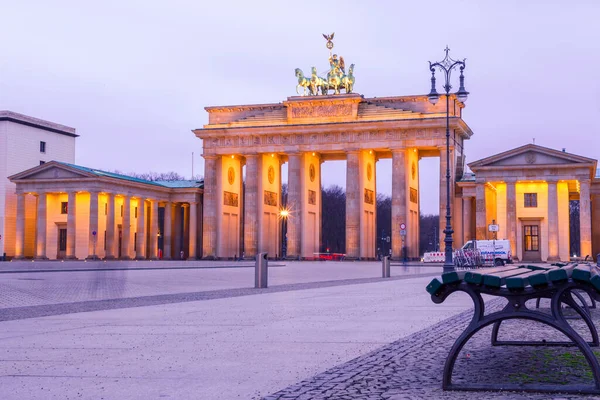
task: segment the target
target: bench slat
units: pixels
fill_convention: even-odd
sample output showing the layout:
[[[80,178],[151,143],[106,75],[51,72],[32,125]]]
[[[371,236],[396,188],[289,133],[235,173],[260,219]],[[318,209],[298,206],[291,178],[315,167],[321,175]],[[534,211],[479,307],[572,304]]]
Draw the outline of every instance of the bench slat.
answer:
[[[577,264],[574,264],[570,265],[555,269],[550,271],[548,276],[551,282],[558,282],[566,280],[571,277],[573,269],[577,266]]]
[[[498,288],[505,284],[506,278],[512,277],[514,276],[527,274],[531,272],[531,270],[524,268],[519,268],[519,269],[501,272],[496,273],[491,275],[484,275],[484,279],[483,284],[487,286],[494,287]]]
[[[463,280],[467,271],[454,271],[442,274],[442,280],[444,284],[449,284],[459,282]]]
[[[474,271],[468,271],[464,278],[466,282],[473,284],[483,284],[483,276],[490,273],[494,273],[499,272],[519,269],[521,267],[513,266],[508,267],[498,267],[485,269]]]
[[[535,270],[518,276],[515,276],[506,278],[505,282],[507,289],[516,289],[514,290],[525,289],[528,285],[535,286],[541,286],[548,283],[547,270]],[[532,279],[535,284],[532,284]]]
[[[434,278],[427,286],[426,288],[427,292],[431,294],[432,295],[436,295],[438,291],[442,288],[443,284],[436,278]]]
[[[582,282],[589,282],[591,278],[591,267],[588,265],[579,265],[573,269],[572,275],[572,279],[575,280]]]

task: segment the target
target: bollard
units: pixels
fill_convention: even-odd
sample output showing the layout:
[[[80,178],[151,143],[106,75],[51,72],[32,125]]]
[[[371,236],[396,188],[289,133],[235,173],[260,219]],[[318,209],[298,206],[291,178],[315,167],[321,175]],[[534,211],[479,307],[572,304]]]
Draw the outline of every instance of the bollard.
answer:
[[[264,253],[260,253],[256,256],[255,271],[255,288],[268,288],[268,267],[267,252]]]
[[[390,276],[390,257],[388,256],[384,256],[382,262],[382,278],[389,278]]]

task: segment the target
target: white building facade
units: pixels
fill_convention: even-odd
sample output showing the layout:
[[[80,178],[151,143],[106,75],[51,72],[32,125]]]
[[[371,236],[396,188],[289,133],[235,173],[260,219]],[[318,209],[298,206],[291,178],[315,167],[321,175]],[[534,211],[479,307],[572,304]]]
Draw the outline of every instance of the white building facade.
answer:
[[[9,111],[0,111],[0,255],[14,256],[15,250],[17,221],[16,217],[17,207],[16,187],[7,177],[52,160],[74,163],[75,159],[75,139],[77,135],[74,128],[35,118]],[[24,252],[33,254],[35,243],[31,236],[24,244]],[[25,226],[33,229],[36,223],[34,219],[29,218],[24,221]],[[35,207],[36,198],[29,195],[26,200],[29,207]]]

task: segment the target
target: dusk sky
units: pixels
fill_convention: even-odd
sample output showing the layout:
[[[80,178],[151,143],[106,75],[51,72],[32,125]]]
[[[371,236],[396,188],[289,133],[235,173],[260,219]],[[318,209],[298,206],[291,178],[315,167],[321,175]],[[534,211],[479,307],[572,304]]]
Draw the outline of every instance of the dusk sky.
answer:
[[[600,158],[600,1],[523,1],[269,1],[88,1],[1,0],[0,109],[6,109],[77,128],[76,162],[84,166],[125,172],[174,171],[190,177],[193,151],[195,156],[195,173],[203,174],[202,145],[190,130],[207,124],[206,106],[281,102],[295,94],[295,67],[308,71],[313,64],[322,72],[328,68],[328,54],[322,34],[335,32],[335,52],[345,57],[346,64],[355,63],[356,91],[366,97],[425,94],[429,91],[430,75],[427,62],[443,59],[445,45],[450,46],[452,58],[466,58],[465,83],[470,95],[462,116],[475,134],[466,147],[467,163],[530,142],[596,159]],[[427,213],[437,213],[438,165],[434,158],[421,161],[421,209]],[[345,162],[324,163],[323,185],[345,182]],[[383,160],[378,163],[378,191],[391,194],[391,161]]]

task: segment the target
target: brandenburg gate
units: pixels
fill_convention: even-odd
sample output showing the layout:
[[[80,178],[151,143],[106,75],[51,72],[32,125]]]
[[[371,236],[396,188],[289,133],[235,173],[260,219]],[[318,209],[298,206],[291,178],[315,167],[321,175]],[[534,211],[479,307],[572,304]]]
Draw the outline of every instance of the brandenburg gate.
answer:
[[[343,58],[330,54],[330,70],[326,78],[320,78],[313,67],[312,78],[304,78],[301,70],[297,69],[298,92],[308,90],[308,95],[289,97],[282,103],[207,107],[208,124],[192,132],[203,141],[203,156],[205,160],[202,258],[230,258],[236,255],[254,256],[259,252],[268,252],[270,257],[279,253],[281,237],[279,218],[281,208],[281,165],[288,162],[287,235],[287,257],[292,258],[311,258],[319,251],[321,239],[328,232],[321,232],[321,220],[328,217],[321,214],[321,163],[331,160],[346,160],[346,258],[351,259],[372,259],[376,257],[376,162],[384,158],[392,158],[392,255],[400,259],[404,245],[409,258],[419,257],[419,160],[424,157],[440,157],[440,215],[444,215],[446,207],[445,182],[447,162],[451,167],[451,179],[461,179],[464,165],[463,142],[474,134],[462,118],[463,104],[451,94],[449,110],[451,135],[450,159],[446,159],[446,115],[445,102],[435,105],[430,104],[426,95],[368,98],[352,92],[354,83],[353,64],[346,74]],[[452,184],[452,221],[462,221],[462,200]],[[463,237],[459,224],[455,223],[455,240]],[[400,226],[406,223],[406,236],[400,236]],[[440,239],[444,223],[440,217]],[[245,183],[241,176],[245,165]]]

